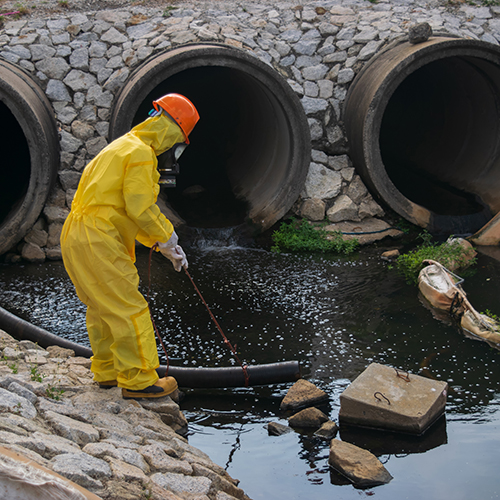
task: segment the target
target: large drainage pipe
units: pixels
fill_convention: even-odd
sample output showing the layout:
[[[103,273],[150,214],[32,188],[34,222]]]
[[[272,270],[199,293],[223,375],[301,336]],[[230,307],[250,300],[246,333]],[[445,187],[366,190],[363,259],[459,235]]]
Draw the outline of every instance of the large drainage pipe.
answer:
[[[352,84],[346,101],[344,120],[353,163],[372,193],[404,218],[432,232],[453,234],[472,233],[481,227],[496,213],[500,211],[500,47],[479,41],[438,37],[416,45],[402,43],[383,52],[364,67]]]
[[[153,100],[169,92],[178,92],[190,98],[198,109],[201,117],[190,138],[192,143],[181,158],[181,172],[177,180],[177,188],[166,191],[168,200],[188,226],[236,226],[246,222],[258,232],[269,228],[285,214],[296,200],[303,186],[310,163],[310,136],[307,118],[299,99],[279,73],[247,52],[224,45],[212,44],[194,44],[177,48],[155,56],[136,69],[122,88],[115,101],[110,122],[110,140],[120,136],[146,117]],[[203,207],[197,199],[181,197],[180,192],[194,185],[201,186],[209,201]],[[225,204],[225,199],[234,198],[232,205]],[[202,220],[206,213],[212,220]]]
[[[59,138],[52,108],[44,93],[31,76],[15,65],[0,59],[0,148],[2,155],[0,174],[0,255],[12,248],[23,238],[36,221],[42,211],[56,175],[59,163]]]
[[[246,385],[243,370],[239,367],[203,368],[193,368],[169,366],[168,374],[176,379],[180,387],[197,388],[215,388],[242,387]],[[53,334],[18,317],[0,307],[0,328],[20,340],[30,340],[45,348],[54,345],[73,350],[77,356],[90,358],[93,354],[91,349]],[[247,366],[248,386],[266,385],[290,382],[294,382],[301,377],[299,363],[294,361],[258,365]],[[160,376],[166,376],[167,366],[161,365],[157,370]]]

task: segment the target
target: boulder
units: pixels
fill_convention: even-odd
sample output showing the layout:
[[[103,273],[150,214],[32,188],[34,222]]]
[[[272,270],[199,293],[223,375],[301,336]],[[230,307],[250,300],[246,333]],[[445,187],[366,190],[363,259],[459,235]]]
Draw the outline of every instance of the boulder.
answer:
[[[346,442],[334,439],[330,443],[329,465],[338,471],[354,483],[356,487],[366,488],[389,483],[392,479],[392,477],[382,464],[373,454],[368,451]]]
[[[289,390],[281,403],[280,408],[282,410],[294,410],[296,409],[314,405],[328,400],[328,395],[323,391],[310,382],[304,379],[299,379]]]
[[[321,426],[323,424],[329,420],[327,416],[321,411],[314,407],[310,407],[312,408],[307,408],[290,417],[288,421],[291,427],[312,428],[319,429]]]

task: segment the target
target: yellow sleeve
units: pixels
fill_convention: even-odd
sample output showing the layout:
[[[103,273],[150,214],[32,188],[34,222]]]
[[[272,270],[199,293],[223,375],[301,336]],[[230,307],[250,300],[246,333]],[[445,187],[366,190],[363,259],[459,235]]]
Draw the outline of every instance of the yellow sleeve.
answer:
[[[170,237],[174,229],[172,225],[161,212],[156,202],[159,191],[158,179],[159,175],[156,170],[156,158],[151,151],[150,155],[142,155],[145,159],[135,157],[127,166],[124,174],[123,193],[125,204],[125,209],[129,218],[135,222],[139,229],[136,239],[143,244],[150,247],[156,242],[166,242]]]

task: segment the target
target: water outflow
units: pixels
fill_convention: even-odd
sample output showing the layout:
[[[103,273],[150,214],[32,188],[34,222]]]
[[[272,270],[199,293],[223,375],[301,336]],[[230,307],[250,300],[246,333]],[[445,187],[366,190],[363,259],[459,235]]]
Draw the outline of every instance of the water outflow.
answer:
[[[245,225],[222,228],[196,228],[188,227],[180,230],[181,237],[185,237],[187,245],[191,248],[200,250],[201,252],[222,251],[230,251],[251,246],[253,241],[250,237],[247,229]]]

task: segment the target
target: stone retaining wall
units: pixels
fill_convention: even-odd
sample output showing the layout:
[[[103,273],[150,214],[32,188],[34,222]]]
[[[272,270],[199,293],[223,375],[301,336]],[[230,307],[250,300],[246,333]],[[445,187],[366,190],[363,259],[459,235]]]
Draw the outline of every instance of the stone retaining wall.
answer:
[[[195,42],[220,42],[252,53],[284,76],[301,101],[309,121],[313,148],[309,172],[302,195],[294,207],[295,213],[310,220],[323,220],[326,215],[331,222],[354,221],[384,216],[384,211],[372,198],[350,162],[342,122],[342,110],[350,83],[366,62],[391,41],[406,37],[410,26],[425,22],[439,32],[498,44],[500,37],[500,7],[476,7],[461,3],[405,0],[372,2],[353,0],[297,3],[283,2],[260,4],[252,2],[181,3],[159,8],[138,5],[112,10],[86,12],[70,10],[39,19],[36,11],[20,20],[6,21],[0,32],[0,56],[27,70],[45,91],[53,107],[60,131],[61,159],[57,183],[40,218],[19,248],[24,259],[34,261],[60,258],[59,235],[83,168],[108,142],[109,117],[115,94],[136,67],[149,57],[177,46]]]

